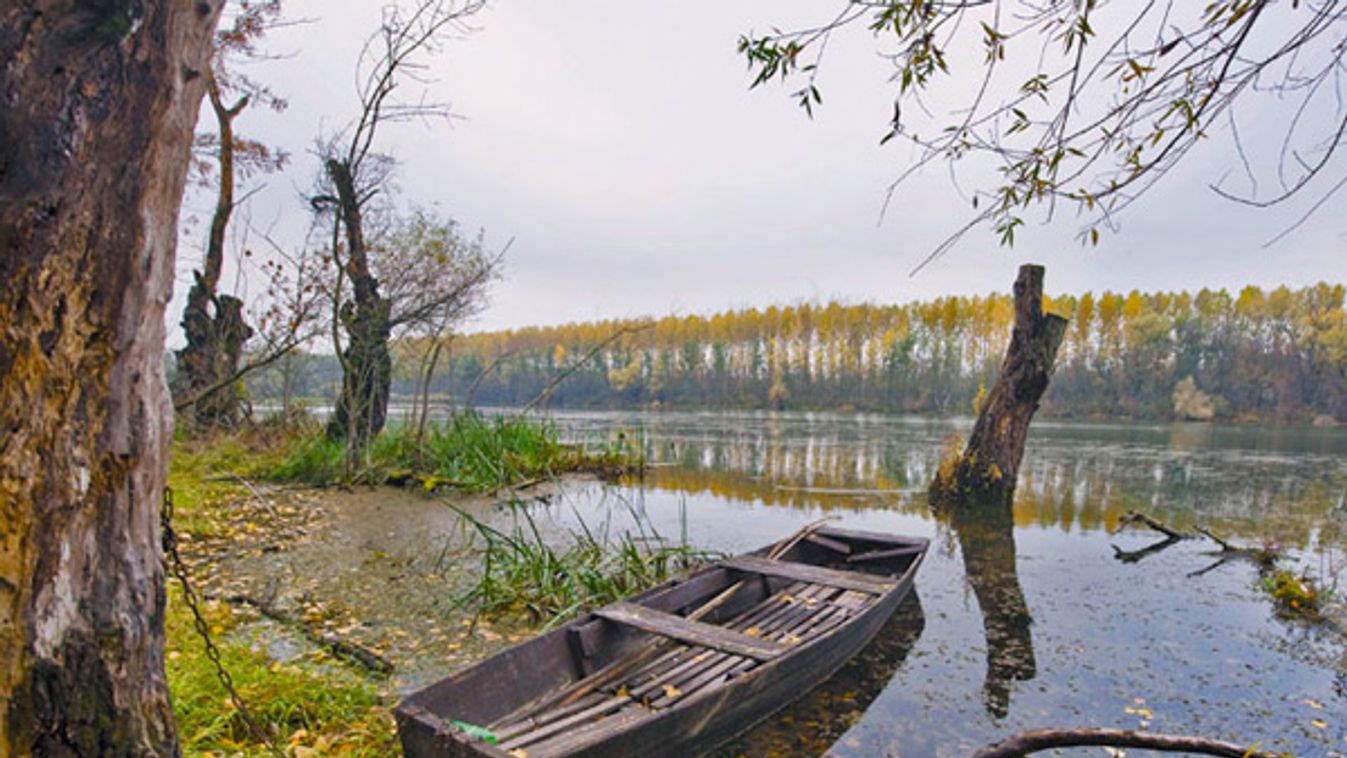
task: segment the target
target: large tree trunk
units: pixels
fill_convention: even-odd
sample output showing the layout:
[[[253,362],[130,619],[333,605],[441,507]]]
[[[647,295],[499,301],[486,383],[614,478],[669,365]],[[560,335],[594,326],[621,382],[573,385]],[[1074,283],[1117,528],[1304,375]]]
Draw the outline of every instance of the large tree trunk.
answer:
[[[243,302],[234,297],[217,293],[222,270],[226,232],[234,207],[235,174],[233,121],[249,102],[245,96],[232,106],[226,106],[209,67],[206,71],[207,91],[219,131],[219,186],[202,269],[194,272],[194,283],[190,290],[182,321],[187,344],[177,354],[177,378],[174,388],[175,401],[193,400],[195,421],[206,426],[235,426],[242,418],[242,381],[210,391],[222,381],[237,374],[244,344],[254,333],[243,318]]]
[[[378,292],[379,283],[370,268],[363,232],[361,204],[350,168],[345,162],[329,159],[325,167],[337,191],[338,210],[346,236],[346,274],[351,278],[354,302],[344,304],[339,315],[347,333],[348,345],[342,356],[343,387],[327,431],[329,438],[347,440],[349,451],[357,451],[384,427],[391,384],[391,356],[389,351],[391,303]]]
[[[941,473],[931,487],[933,498],[942,501],[973,500],[983,502],[992,499],[1009,503],[1014,491],[1031,421],[1049,384],[1056,356],[1067,326],[1066,318],[1042,312],[1043,266],[1025,265],[1020,268],[1014,287],[1016,322],[1006,356],[996,383],[982,407],[962,456],[952,466],[942,465]]]
[[[171,426],[164,375],[164,311],[172,286],[178,210],[218,2],[94,3],[71,0],[8,0],[0,6],[0,431],[0,702],[0,755],[89,756],[172,755],[178,748],[163,668],[164,579],[160,556],[158,520]]]

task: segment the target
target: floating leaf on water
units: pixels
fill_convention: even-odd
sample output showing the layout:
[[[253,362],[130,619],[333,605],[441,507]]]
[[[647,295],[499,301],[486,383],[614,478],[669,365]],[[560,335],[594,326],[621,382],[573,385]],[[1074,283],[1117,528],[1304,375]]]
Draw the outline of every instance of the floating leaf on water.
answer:
[[[1303,704],[1308,706],[1313,709],[1317,710],[1321,710],[1325,707],[1323,704],[1310,698],[1307,698],[1301,701]]]
[[[1325,729],[1329,726],[1324,720],[1318,719],[1312,719],[1311,724],[1317,728],[1321,729]]]

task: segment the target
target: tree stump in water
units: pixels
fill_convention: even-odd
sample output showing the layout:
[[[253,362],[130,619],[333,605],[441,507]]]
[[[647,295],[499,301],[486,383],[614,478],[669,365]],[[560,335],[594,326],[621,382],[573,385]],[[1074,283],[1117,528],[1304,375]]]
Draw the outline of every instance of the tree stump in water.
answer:
[[[1020,268],[1014,287],[1016,319],[1008,350],[996,383],[983,404],[965,450],[957,460],[944,462],[931,488],[931,500],[944,503],[968,500],[1011,502],[1030,423],[1050,380],[1056,355],[1064,335],[1068,320],[1042,311],[1043,266],[1025,265]]]

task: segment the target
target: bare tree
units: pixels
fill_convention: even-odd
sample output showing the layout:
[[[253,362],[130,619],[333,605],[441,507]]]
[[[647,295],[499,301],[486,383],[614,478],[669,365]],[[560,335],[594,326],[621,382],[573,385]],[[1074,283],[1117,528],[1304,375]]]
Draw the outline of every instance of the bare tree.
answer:
[[[23,0],[0,4],[0,247],[0,482],[0,702],[0,755],[175,755],[179,746],[163,668],[165,592],[158,524],[171,434],[164,369],[164,307],[172,286],[177,220],[219,5],[210,3],[77,3],[66,0]]]
[[[880,40],[893,64],[896,92],[893,116],[880,144],[899,137],[918,147],[918,157],[890,187],[890,199],[905,179],[931,162],[944,161],[986,171],[971,199],[970,220],[946,239],[917,268],[944,253],[968,231],[984,223],[993,227],[1003,243],[1011,244],[1029,206],[1042,204],[1050,218],[1060,203],[1077,209],[1084,219],[1081,239],[1094,244],[1120,213],[1167,174],[1184,157],[1225,123],[1248,190],[1212,185],[1221,195],[1246,206],[1265,207],[1306,194],[1306,216],[1321,207],[1347,183],[1347,176],[1331,162],[1347,133],[1344,67],[1347,2],[1332,0],[1276,3],[1271,0],[1220,0],[1211,3],[996,0],[882,0],[840,3],[838,14],[811,28],[742,37],[738,46],[756,72],[755,87],[778,77],[802,80],[794,95],[810,114],[823,100],[816,82],[829,39],[846,27],[865,26]],[[1272,155],[1250,155],[1241,134],[1255,126],[1238,109],[1276,104],[1257,113],[1264,140],[1275,145]],[[970,92],[947,109],[931,106],[952,92]]]
[[[500,264],[511,243],[495,255],[486,253],[482,232],[471,238],[463,236],[456,221],[426,209],[415,209],[408,217],[395,219],[392,227],[374,247],[374,263],[378,278],[385,286],[385,296],[391,304],[391,336],[418,344],[421,348],[417,377],[419,384],[418,401],[413,410],[416,418],[418,446],[423,439],[429,412],[429,386],[453,328],[485,307],[487,287],[499,277]]]
[[[210,383],[197,387],[194,392],[174,399],[174,409],[181,412],[196,407],[198,420],[203,407],[215,408],[226,403],[215,399],[217,395],[228,395],[232,420],[238,420],[245,412],[239,387],[245,377],[274,363],[321,335],[326,326],[326,307],[330,286],[325,278],[329,268],[324,264],[322,252],[308,240],[295,251],[287,250],[266,233],[261,236],[270,248],[270,256],[255,256],[247,248],[240,263],[241,271],[248,261],[259,261],[248,270],[265,283],[265,291],[253,302],[249,319],[256,328],[248,327],[251,345],[232,354],[227,364],[217,364],[217,373]],[[209,416],[217,425],[225,420],[220,415]],[[245,234],[240,240],[246,245],[248,238]]]
[[[280,0],[230,3],[228,25],[216,34],[211,63],[205,74],[208,101],[215,119],[216,131],[200,134],[195,141],[194,172],[203,186],[214,180],[216,198],[201,269],[192,271],[193,280],[181,321],[187,344],[177,352],[177,372],[174,387],[175,407],[193,409],[192,419],[199,424],[232,426],[241,419],[241,388],[237,380],[222,382],[237,374],[245,343],[255,335],[244,316],[244,300],[218,291],[224,264],[226,234],[237,203],[235,197],[236,178],[282,169],[289,156],[258,142],[237,137],[233,123],[251,103],[282,111],[286,104],[266,86],[232,69],[236,60],[260,57],[257,42],[280,19]]]
[[[332,255],[339,274],[333,302],[334,323],[332,335],[343,369],[343,386],[327,434],[348,440],[348,460],[385,424],[391,372],[391,360],[388,345],[395,323],[392,300],[384,293],[367,238],[366,224],[372,201],[386,191],[393,161],[373,148],[381,126],[417,118],[448,118],[449,112],[445,104],[397,98],[396,93],[400,84],[425,82],[426,58],[436,53],[452,32],[465,31],[464,20],[484,7],[484,0],[418,0],[409,9],[395,3],[384,7],[381,28],[368,40],[357,64],[359,115],[345,132],[319,146],[323,165],[320,190],[311,198],[314,209],[329,216],[332,223]],[[352,299],[343,297],[348,282]],[[342,346],[341,331],[345,331],[346,345]]]

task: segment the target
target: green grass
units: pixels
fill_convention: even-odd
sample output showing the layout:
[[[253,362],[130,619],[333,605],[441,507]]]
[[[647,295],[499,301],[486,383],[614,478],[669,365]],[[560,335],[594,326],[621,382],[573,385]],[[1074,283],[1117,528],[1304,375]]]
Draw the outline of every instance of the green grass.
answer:
[[[226,668],[254,716],[268,725],[283,748],[291,748],[294,755],[396,756],[395,731],[383,699],[369,679],[338,664],[309,657],[281,665],[230,634],[244,616],[221,603],[207,603],[202,607]],[[225,536],[228,505],[251,496],[238,477],[256,477],[277,464],[286,439],[262,429],[252,433],[175,439],[168,481],[174,493],[176,530],[196,538]],[[166,668],[183,750],[186,755],[268,755],[263,745],[250,733],[216,677],[175,580],[171,578],[166,620]]]
[[[462,413],[443,423],[429,423],[423,439],[418,441],[415,429],[404,425],[391,426],[374,439],[350,479],[357,482],[399,484],[414,481],[429,490],[448,486],[467,492],[482,492],[579,470],[610,470],[625,467],[626,456],[614,449],[594,453],[560,442],[554,425],[516,416],[485,416],[475,413]],[[344,443],[328,439],[316,429],[289,442],[285,456],[267,473],[273,479],[319,485],[343,481]]]
[[[626,532],[614,540],[596,534],[581,520],[581,531],[571,533],[566,545],[558,548],[545,539],[525,507],[515,504],[516,523],[507,531],[499,530],[459,510],[460,515],[478,539],[481,569],[476,583],[457,598],[457,602],[472,607],[477,613],[492,617],[523,613],[531,624],[543,624],[545,629],[572,617],[584,609],[605,605],[663,582],[682,570],[716,558],[715,554],[689,547],[686,543],[668,544],[654,531],[647,533],[643,525],[638,536]]]
[[[217,535],[219,527],[218,520],[214,518],[216,506],[248,497],[249,493],[239,477],[254,478],[263,475],[274,463],[276,452],[255,439],[250,440],[236,434],[217,434],[195,439],[175,439],[171,453],[168,486],[172,489],[175,512],[175,526],[179,532],[199,538]]]
[[[239,615],[223,604],[207,603],[205,611],[225,667],[254,718],[264,724],[278,744],[312,749],[323,755],[383,756],[396,754],[394,727],[382,697],[365,678],[334,664],[305,659],[297,663],[277,663],[245,643],[228,637]],[[220,754],[258,756],[268,755],[263,744],[251,733],[241,715],[230,702],[205,652],[179,590],[171,593],[166,622],[168,680],[184,753],[188,755]]]

